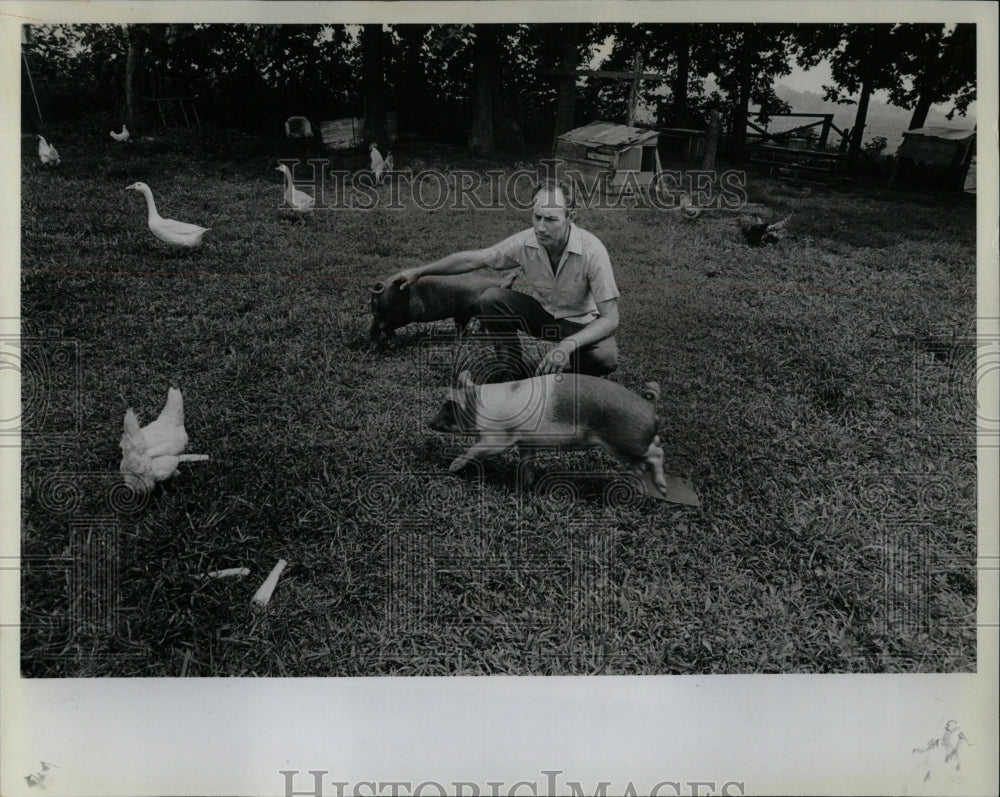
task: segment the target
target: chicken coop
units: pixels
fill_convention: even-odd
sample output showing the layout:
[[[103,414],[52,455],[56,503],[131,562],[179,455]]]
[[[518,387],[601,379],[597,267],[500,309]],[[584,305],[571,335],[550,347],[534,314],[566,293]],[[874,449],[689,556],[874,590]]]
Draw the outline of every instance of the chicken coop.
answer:
[[[961,191],[966,186],[968,173],[975,155],[976,128],[955,128],[943,126],[934,126],[910,130],[903,133],[903,141],[896,153],[896,162],[890,180],[890,185],[901,182],[928,182],[949,191]]]
[[[557,176],[561,178],[568,173],[576,172],[588,187],[598,180],[606,179],[609,187],[621,188],[630,173],[634,175],[640,185],[648,185],[661,168],[658,150],[659,131],[632,127],[600,121],[596,121],[559,135],[556,141],[554,156],[557,160]]]

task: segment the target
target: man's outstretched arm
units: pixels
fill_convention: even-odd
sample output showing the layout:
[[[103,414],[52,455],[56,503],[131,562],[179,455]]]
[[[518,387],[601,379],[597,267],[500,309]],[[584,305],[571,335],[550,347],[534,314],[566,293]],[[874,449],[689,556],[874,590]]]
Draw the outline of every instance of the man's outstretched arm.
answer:
[[[394,282],[399,282],[401,289],[423,276],[458,274],[481,269],[487,265],[491,249],[462,251],[450,254],[438,260],[425,265],[404,270],[395,275]]]

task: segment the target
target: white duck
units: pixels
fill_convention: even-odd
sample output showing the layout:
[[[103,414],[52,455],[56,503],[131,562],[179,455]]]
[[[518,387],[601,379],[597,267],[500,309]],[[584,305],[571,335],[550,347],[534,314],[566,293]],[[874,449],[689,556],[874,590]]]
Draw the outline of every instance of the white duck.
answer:
[[[289,169],[285,164],[281,164],[275,169],[282,172],[284,176],[284,203],[281,208],[296,214],[303,215],[313,211],[315,203],[315,199],[304,192],[295,188],[293,182],[291,173]]]
[[[148,185],[142,182],[136,182],[125,190],[135,190],[144,195],[147,203],[148,215],[148,227],[155,237],[171,245],[186,248],[194,248],[200,245],[203,236],[209,229],[196,225],[163,218],[158,214],[152,193]]]
[[[173,476],[180,462],[209,460],[209,455],[183,454],[188,438],[184,425],[183,397],[179,389],[170,387],[167,402],[156,420],[140,429],[134,410],[130,409],[126,412],[124,420],[124,432],[120,443],[123,453],[120,469],[126,480],[134,489],[146,492],[152,489],[157,481],[162,481]]]
[[[126,126],[123,123],[123,128],[121,133],[117,133],[113,131],[110,131],[110,137],[117,142],[126,142],[129,140],[130,134]]]
[[[371,164],[371,168],[374,173],[376,185],[382,182],[382,175],[385,167],[385,163],[374,142],[370,146]]]
[[[42,163],[46,165],[58,165],[61,161],[60,157],[55,147],[49,144],[43,136],[38,135],[39,142],[38,147],[38,154]]]

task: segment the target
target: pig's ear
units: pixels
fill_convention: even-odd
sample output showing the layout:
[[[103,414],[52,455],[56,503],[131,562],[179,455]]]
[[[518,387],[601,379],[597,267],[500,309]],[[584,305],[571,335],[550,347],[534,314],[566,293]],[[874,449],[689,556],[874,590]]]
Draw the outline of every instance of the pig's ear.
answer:
[[[475,388],[475,383],[472,381],[470,372],[467,368],[459,374],[458,381],[458,388],[463,391]]]
[[[466,395],[464,390],[453,388],[447,388],[446,400],[456,403],[460,408],[464,410],[466,405]]]

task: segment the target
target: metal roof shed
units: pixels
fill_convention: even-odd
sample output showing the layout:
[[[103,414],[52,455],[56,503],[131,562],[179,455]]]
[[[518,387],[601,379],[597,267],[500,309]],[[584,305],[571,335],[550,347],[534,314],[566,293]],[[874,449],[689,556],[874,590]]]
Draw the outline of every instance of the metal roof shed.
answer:
[[[648,185],[661,169],[657,147],[659,132],[600,121],[596,121],[562,134],[557,137],[554,156],[560,161],[557,165],[557,175],[561,177],[568,173],[576,172],[588,186],[607,173],[609,186],[620,187],[629,173],[634,173],[640,185]]]
[[[896,153],[896,164],[890,179],[890,185],[905,177],[913,164],[919,164],[924,170],[936,173],[944,187],[951,190],[962,190],[975,152],[976,128],[954,128],[942,126],[931,126],[903,132],[903,141]]]

